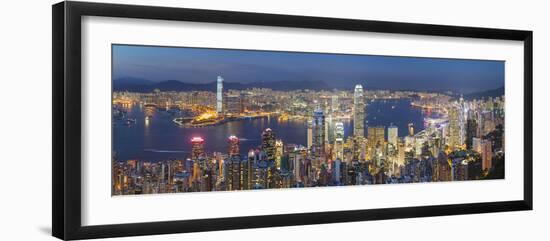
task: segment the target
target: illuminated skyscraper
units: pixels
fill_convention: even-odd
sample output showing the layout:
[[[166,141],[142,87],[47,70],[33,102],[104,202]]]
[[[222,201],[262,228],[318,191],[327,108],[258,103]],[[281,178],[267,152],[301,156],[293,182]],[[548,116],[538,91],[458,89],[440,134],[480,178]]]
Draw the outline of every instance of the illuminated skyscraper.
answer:
[[[364,160],[365,158],[365,138],[360,136],[355,136],[348,139],[351,139],[352,149],[352,161],[357,161]]]
[[[409,123],[408,126],[409,137],[410,135],[411,137],[414,136],[414,127],[413,123]]]
[[[372,127],[368,127],[368,143],[371,143],[368,145],[374,147],[378,145],[383,145],[385,141],[385,127],[383,126],[376,126]]]
[[[198,158],[203,157],[205,153],[204,150],[204,139],[200,137],[194,137],[191,139],[192,149],[192,158],[193,160],[197,160]]]
[[[243,185],[245,189],[252,189],[255,183],[255,177],[256,173],[255,172],[255,168],[257,165],[256,159],[256,155],[255,151],[251,149],[248,153],[248,156],[246,164],[246,171],[244,176],[243,174]]]
[[[457,107],[453,105],[449,110],[448,116],[449,120],[449,135],[448,144],[452,149],[459,147],[461,143],[460,142],[460,135],[459,116],[458,109]]]
[[[354,97],[354,129],[353,127],[354,133],[353,131],[354,136],[364,137],[364,128],[365,108],[363,90],[362,85],[357,85],[355,86]]]
[[[312,120],[308,120],[307,123],[307,149],[310,149],[310,151],[313,144],[313,132],[312,127],[313,123]]]
[[[267,128],[262,134],[262,149],[265,155],[267,161],[274,161],[275,159],[275,151],[276,151],[275,147],[275,143],[276,141],[274,132],[269,128]]]
[[[239,138],[233,135],[228,138],[229,149],[228,152],[230,156],[237,155],[239,154],[239,142],[240,144]]]
[[[467,123],[467,107],[462,96],[462,94],[459,100],[458,110],[459,136],[459,141],[460,145],[462,145],[467,142],[466,141]]]
[[[371,158],[375,158],[378,160],[385,151],[385,127],[383,126],[375,126],[371,127],[368,127],[367,148],[368,149],[367,153],[367,157]]]
[[[481,142],[481,146],[482,166],[482,170],[486,170],[491,168],[492,166],[492,141],[488,140],[482,140]]]
[[[217,79],[217,85],[216,104],[216,111],[218,115],[223,114],[223,78],[220,76],[218,76]]]
[[[466,138],[465,142],[468,149],[472,149],[473,147],[473,138],[476,137],[477,137],[477,133],[478,127],[476,119],[472,118],[471,118],[467,120],[466,131]]]
[[[290,157],[292,162],[293,168],[293,174],[296,182],[298,183],[303,181],[303,177],[302,173],[303,167],[302,160],[302,156],[300,152],[296,151],[292,153],[291,153]]]
[[[276,166],[279,170],[281,167],[281,161],[284,153],[283,152],[283,141],[279,139],[280,140],[276,140],[275,145],[275,156]]]
[[[392,144],[395,148],[397,148],[398,134],[398,127],[396,126],[392,125],[388,127],[388,143]]]
[[[334,147],[335,159],[338,159],[343,160],[344,148],[344,124],[341,122],[336,122],[335,125],[335,134],[334,132],[335,140]]]
[[[398,152],[397,159],[397,163],[400,167],[401,166],[405,164],[405,146],[404,142],[400,141],[398,141],[398,145],[397,148]]]
[[[434,168],[433,173],[432,180],[437,181],[451,181],[452,179],[452,164],[445,152],[441,151],[438,155],[437,159],[434,166],[432,167]]]
[[[238,155],[232,155],[229,157],[227,171],[228,169],[228,173],[227,180],[228,190],[240,190],[241,188],[241,162],[240,155],[236,154]]]
[[[323,112],[319,107],[313,112],[312,125],[313,138],[311,152],[312,150],[312,155],[316,161],[320,161],[324,157],[325,153],[325,132],[326,134],[325,125],[325,117]]]

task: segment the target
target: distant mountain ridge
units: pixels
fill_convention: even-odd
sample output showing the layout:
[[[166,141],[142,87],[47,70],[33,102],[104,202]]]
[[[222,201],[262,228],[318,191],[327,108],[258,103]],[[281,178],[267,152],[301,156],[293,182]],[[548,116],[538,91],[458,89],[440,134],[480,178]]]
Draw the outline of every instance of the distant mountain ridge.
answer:
[[[113,80],[113,91],[126,91],[146,93],[158,89],[162,91],[209,91],[216,92],[216,83],[215,81],[202,84],[184,82],[177,80],[170,80],[155,82],[137,78],[121,78]],[[248,83],[224,82],[224,89],[243,90],[251,88],[266,88],[283,91],[303,89],[318,90],[326,90],[331,88],[327,84],[321,81],[273,81],[271,82],[258,82]],[[135,83],[131,80],[136,80]]]
[[[467,100],[480,99],[491,97],[499,97],[504,95],[505,94],[505,90],[503,85],[502,87],[495,89],[482,91],[473,93],[466,94],[462,97]]]
[[[156,89],[163,91],[207,91],[216,92],[216,81],[204,83],[191,83],[178,80],[168,80],[157,82],[139,78],[128,77],[118,78],[113,81],[113,91],[125,91],[145,93],[151,92]],[[281,91],[302,90],[306,89],[318,91],[319,90],[325,90],[340,89],[323,81],[260,81],[250,83],[228,82],[223,83],[224,90],[243,90],[253,88],[267,88]],[[466,94],[463,95],[464,99],[470,100],[491,97],[495,97],[504,95],[504,86],[499,88]],[[418,90],[416,91],[439,92],[447,92],[448,90]],[[364,84],[364,89],[375,90],[383,90],[382,88],[366,87]],[[406,91],[409,89],[400,89],[400,91]],[[456,94],[455,98],[460,97]],[[352,91],[353,87],[348,89]]]
[[[119,85],[148,85],[153,84],[155,83],[151,81],[146,79],[134,77],[123,77],[119,78],[116,78],[114,82]]]

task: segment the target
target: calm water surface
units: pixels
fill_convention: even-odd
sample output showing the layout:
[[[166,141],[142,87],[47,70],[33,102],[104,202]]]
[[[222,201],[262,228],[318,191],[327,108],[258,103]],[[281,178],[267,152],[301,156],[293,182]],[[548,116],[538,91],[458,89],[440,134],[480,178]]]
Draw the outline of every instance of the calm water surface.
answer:
[[[166,112],[157,111],[147,125],[146,124],[143,111],[139,106],[134,106],[127,114],[127,118],[136,118],[136,124],[126,125],[121,121],[116,121],[113,130],[113,149],[117,154],[119,160],[127,160],[131,159],[155,161],[173,158],[182,159],[189,157],[191,149],[190,141],[192,137],[199,136],[205,139],[205,150],[209,153],[216,151],[227,153],[227,137],[234,134],[241,139],[240,149],[242,154],[247,153],[249,149],[258,147],[261,143],[261,133],[267,128],[271,128],[275,133],[277,139],[282,139],[284,143],[292,143],[306,145],[307,141],[307,131],[304,121],[288,121],[280,122],[275,118],[269,118],[234,121],[220,125],[198,128],[186,128],[178,126],[172,122],[174,116]],[[410,101],[405,99],[398,100],[379,100],[369,103],[367,110],[367,125],[374,126],[382,125],[387,127],[392,124],[398,127],[399,136],[406,136],[408,123],[414,123],[415,132],[423,130],[423,118],[425,114],[421,109],[410,106]],[[353,121],[344,121],[344,131],[346,137],[352,134]]]

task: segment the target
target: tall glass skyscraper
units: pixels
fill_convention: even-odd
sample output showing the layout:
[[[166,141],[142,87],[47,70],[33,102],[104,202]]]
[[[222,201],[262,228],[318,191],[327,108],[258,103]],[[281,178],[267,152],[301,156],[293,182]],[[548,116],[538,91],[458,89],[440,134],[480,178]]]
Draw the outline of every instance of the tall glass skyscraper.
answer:
[[[220,76],[218,76],[217,79],[217,85],[216,104],[216,110],[217,114],[223,114],[223,78]]]
[[[307,148],[310,150],[313,144],[313,129],[312,131],[313,122],[312,120],[308,120],[307,123]]]
[[[231,156],[240,154],[239,153],[239,138],[233,135],[228,138],[228,141],[229,147],[228,154]]]
[[[262,134],[262,149],[264,152],[265,156],[268,161],[274,161],[275,159],[275,150],[276,152],[275,145],[276,141],[275,137],[275,133],[269,128],[267,128]]]
[[[398,127],[392,124],[388,128],[388,143],[392,144],[395,148],[397,147],[398,137]]]
[[[459,117],[459,113],[458,106],[454,105],[449,109],[448,117],[449,121],[449,135],[448,144],[452,149],[461,145],[460,140],[460,132]]]
[[[192,159],[195,160],[201,157],[205,154],[204,147],[204,139],[200,137],[194,137],[191,139],[192,147]]]
[[[364,125],[365,111],[364,98],[363,89],[362,85],[357,85],[355,86],[354,95],[354,121],[353,132],[354,136],[364,137]]]
[[[316,161],[321,159],[325,154],[325,133],[326,135],[325,127],[326,123],[325,122],[325,116],[323,112],[319,107],[313,112],[312,127],[312,132],[313,137],[312,144],[312,152],[313,156]]]
[[[335,125],[335,134],[334,132],[335,140],[334,146],[335,158],[338,159],[343,160],[344,154],[344,124],[341,122],[336,122]]]

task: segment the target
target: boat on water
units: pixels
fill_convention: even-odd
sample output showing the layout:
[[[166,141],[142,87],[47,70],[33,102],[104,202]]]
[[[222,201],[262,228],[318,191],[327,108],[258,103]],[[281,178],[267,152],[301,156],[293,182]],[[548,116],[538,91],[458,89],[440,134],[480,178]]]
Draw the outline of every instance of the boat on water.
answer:
[[[117,108],[114,108],[112,112],[113,116],[114,119],[117,120],[122,120],[125,116],[125,112]]]
[[[172,121],[179,126],[184,126],[184,125],[192,120],[192,118],[186,117],[188,118],[182,117],[176,117],[178,118],[174,118]]]
[[[136,119],[132,118],[128,118],[128,120],[127,118],[125,124],[128,125],[132,125],[136,123]]]

